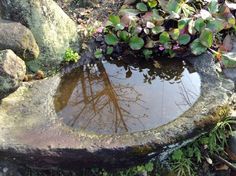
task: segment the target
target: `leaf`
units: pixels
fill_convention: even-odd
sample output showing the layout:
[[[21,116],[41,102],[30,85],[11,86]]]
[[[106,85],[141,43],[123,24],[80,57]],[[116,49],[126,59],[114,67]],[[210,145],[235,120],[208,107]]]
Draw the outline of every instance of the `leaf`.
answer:
[[[114,48],[112,47],[107,47],[107,49],[106,54],[111,55],[113,52]]]
[[[132,50],[140,50],[144,45],[144,40],[143,39],[138,37],[139,36],[134,36],[130,39],[129,43],[129,47],[130,46]]]
[[[189,18],[184,18],[178,21],[178,26],[179,30],[181,30],[185,28],[188,24],[191,19]]]
[[[170,37],[168,33],[166,32],[162,32],[159,38],[160,43],[165,44],[169,42],[170,41]]]
[[[171,15],[173,12],[179,14],[181,11],[181,6],[179,2],[180,1],[174,0],[169,0],[167,4],[166,9],[163,10],[167,10]]]
[[[137,3],[136,6],[137,9],[143,12],[149,11],[148,10],[148,9],[145,3]]]
[[[200,12],[200,14],[203,20],[205,20],[211,18],[212,18],[212,17],[211,13],[204,9],[201,9]]]
[[[129,33],[126,31],[121,31],[119,34],[119,38],[123,41],[127,42],[129,38]]]
[[[119,23],[120,25],[120,17],[115,15],[111,15],[110,17],[109,15],[109,20],[113,25],[114,26],[118,25]]]
[[[146,25],[146,27],[151,29],[155,27],[155,23],[154,25],[153,23],[148,21]]]
[[[195,29],[199,32],[202,32],[200,31],[206,27],[205,21],[201,18],[200,18],[195,21],[195,26],[194,24]]]
[[[186,17],[190,16],[191,14],[192,16],[195,11],[195,9],[189,5],[185,3],[184,2],[181,6],[182,9],[185,16]]]
[[[182,150],[180,149],[178,149],[174,151],[171,157],[172,159],[172,160],[176,161],[180,161],[184,156],[184,154]]]
[[[189,21],[191,22],[188,23],[188,30],[189,34],[193,35],[197,32],[196,31],[194,27],[195,25],[195,21],[193,19]]]
[[[210,48],[212,46],[213,42],[213,35],[212,31],[208,28],[204,28],[206,29],[202,30],[201,34],[199,39],[200,39],[201,44],[208,48]]]
[[[157,26],[153,28],[152,31],[153,34],[156,35],[164,31],[166,29],[162,26]]]
[[[153,51],[148,49],[144,49],[143,52],[144,55],[146,59],[150,58],[153,53]]]
[[[105,36],[105,40],[106,44],[111,45],[117,45],[119,41],[119,40],[115,34],[111,33],[106,35]]]
[[[209,20],[206,25],[206,29],[207,28],[211,29],[211,31],[216,33],[219,32],[224,29],[225,25],[224,27],[224,20],[218,19],[219,18],[213,20]]]
[[[226,36],[223,41],[223,46],[222,46],[224,50],[224,51],[228,52],[232,50],[233,48],[233,44],[231,36],[229,34],[227,35]]]
[[[153,8],[157,6],[157,0],[148,0],[148,3],[149,7]]]
[[[174,29],[170,31],[171,38],[174,40],[178,40],[178,36],[179,38],[180,33],[179,29]]]
[[[155,21],[156,26],[157,25],[162,25],[164,22],[164,18],[160,15],[159,14],[157,9],[153,9],[152,12],[152,20]]]
[[[154,168],[154,164],[152,162],[148,162],[150,163],[145,164],[145,170],[148,172],[152,172]]]
[[[199,39],[195,39],[191,44],[190,46],[191,50],[194,55],[199,55],[203,53],[207,50],[207,47],[203,46],[200,41]]]
[[[185,45],[189,43],[191,38],[190,35],[186,34],[182,34],[184,35],[180,35],[178,39],[180,45]]]
[[[117,30],[123,30],[124,28],[125,27],[121,24],[117,24],[115,27],[115,30],[119,31]]]
[[[219,7],[218,0],[211,0],[211,1],[208,6],[208,9],[210,13],[214,14],[218,12],[219,11]]]
[[[100,49],[96,49],[95,53],[94,54],[95,58],[99,59],[103,57],[102,50]]]

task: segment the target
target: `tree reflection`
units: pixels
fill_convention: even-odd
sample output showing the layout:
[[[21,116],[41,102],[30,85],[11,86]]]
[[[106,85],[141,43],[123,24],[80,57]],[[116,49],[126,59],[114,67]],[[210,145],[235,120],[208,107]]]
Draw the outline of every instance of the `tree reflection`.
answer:
[[[55,102],[56,111],[59,112],[65,107],[70,100],[73,101],[75,109],[69,109],[73,111],[73,118],[68,117],[65,122],[70,126],[75,127],[79,127],[82,129],[99,128],[94,130],[102,130],[105,124],[109,123],[109,132],[116,133],[121,132],[125,132],[129,131],[129,127],[127,126],[126,122],[131,120],[136,121],[142,125],[141,118],[145,118],[146,114],[131,114],[128,109],[130,106],[130,104],[136,104],[140,108],[144,108],[141,104],[141,96],[133,87],[128,85],[114,84],[111,81],[109,77],[111,76],[115,79],[120,79],[118,75],[112,75],[108,76],[107,72],[102,64],[97,64],[97,70],[93,73],[91,73],[91,70],[87,69],[85,71],[79,70],[79,74],[77,70],[71,74],[64,77],[59,88],[58,92],[62,93],[64,94],[56,97]],[[92,125],[91,121],[97,121],[96,127]],[[66,110],[65,115],[63,112],[62,117],[69,113]]]
[[[183,72],[187,65],[183,62],[177,59],[173,60],[165,59],[158,60],[151,62],[152,61],[147,62],[144,58],[139,59],[135,58],[131,59],[128,56],[127,58],[120,60],[115,59],[113,60],[109,60],[109,62],[115,64],[119,67],[123,67],[127,72],[126,73],[126,78],[128,78],[132,76],[132,69],[138,69],[140,73],[141,72],[145,71],[143,70],[148,70],[146,75],[145,73],[143,76],[144,78],[144,82],[150,83],[158,77],[161,79],[168,81],[177,81],[181,79],[182,75]]]
[[[158,84],[164,84],[166,82],[172,84],[177,82],[181,86],[178,96],[183,102],[176,103],[175,107],[169,107],[176,111],[176,107],[184,111],[191,106],[193,100],[195,100],[197,95],[194,91],[188,90],[182,82],[181,83],[182,74],[186,67],[183,62],[177,61],[172,61],[171,65],[169,62],[163,61],[151,63],[152,62],[132,62],[132,64],[125,62],[125,60],[108,60],[110,65],[107,71],[105,66],[101,63],[97,64],[90,68],[78,69],[78,68],[69,73],[64,75],[58,88],[54,103],[59,116],[69,126],[100,133],[122,133],[132,131],[134,126],[140,129],[147,129],[151,126],[156,125],[157,121],[165,121],[166,116],[163,115],[163,106],[171,106],[170,102],[164,105],[164,101],[157,102],[159,101],[151,100],[148,102],[149,100],[146,96],[143,101],[143,91],[149,91],[148,87],[144,89],[140,88],[145,84],[151,84],[157,77],[161,80]],[[135,86],[137,79],[128,79],[138,74],[136,73],[143,75],[143,84],[137,83],[139,90],[138,92]],[[158,102],[156,106],[157,111],[152,112],[146,107]],[[156,98],[163,99],[164,93],[159,91],[159,95],[153,95],[152,99]],[[148,128],[146,122],[150,123]],[[155,117],[162,117],[157,120]],[[149,118],[155,118],[149,121],[148,120]],[[111,71],[112,68],[116,68],[115,70]],[[130,83],[126,80],[132,80]],[[175,91],[172,95],[176,95]]]

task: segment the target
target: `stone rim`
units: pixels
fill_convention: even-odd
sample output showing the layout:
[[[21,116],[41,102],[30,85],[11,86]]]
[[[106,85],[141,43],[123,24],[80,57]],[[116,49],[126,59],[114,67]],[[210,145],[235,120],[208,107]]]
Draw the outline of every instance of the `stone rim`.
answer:
[[[91,167],[95,165],[103,166],[109,163],[113,165],[127,164],[153,156],[162,152],[168,149],[170,145],[183,142],[183,140],[192,138],[205,131],[219,119],[211,118],[209,123],[209,115],[218,107],[227,104],[230,96],[234,88],[233,82],[219,76],[215,69],[214,61],[210,54],[188,59],[192,63],[199,74],[201,78],[201,95],[191,108],[184,113],[175,120],[158,128],[145,131],[119,135],[104,135],[78,131],[79,130],[73,130],[58,119],[53,104],[53,97],[60,82],[60,75],[55,76],[32,84],[27,84],[20,88],[17,92],[2,100],[2,104],[0,108],[0,114],[4,114],[0,119],[0,124],[7,118],[14,118],[16,122],[21,122],[22,124],[17,125],[17,130],[12,130],[14,124],[1,130],[1,138],[5,140],[0,143],[0,153],[4,153],[10,155],[11,152],[22,156],[28,155],[38,159],[43,162],[53,166],[60,164],[65,165],[64,161],[68,160],[76,162],[80,162],[81,166],[87,165],[89,163]],[[46,85],[49,89],[43,90],[40,88]],[[33,136],[39,139],[35,141],[29,138]],[[9,135],[9,131],[13,131],[13,136]],[[30,104],[32,97],[35,102]],[[48,157],[51,162],[45,161]],[[33,164],[29,158],[29,164]],[[38,93],[44,96],[37,96]],[[39,107],[34,108],[35,104]],[[46,120],[43,124],[42,119]],[[37,128],[34,127],[37,122]],[[13,102],[15,105],[11,105]],[[38,119],[41,119],[40,123]]]

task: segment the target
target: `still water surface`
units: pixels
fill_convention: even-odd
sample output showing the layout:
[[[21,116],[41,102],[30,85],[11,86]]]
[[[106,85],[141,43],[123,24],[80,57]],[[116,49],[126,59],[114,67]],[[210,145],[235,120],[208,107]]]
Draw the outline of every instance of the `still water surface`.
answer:
[[[190,108],[200,95],[200,77],[192,68],[182,61],[159,61],[152,64],[134,64],[131,66],[121,61],[108,61],[95,65],[91,68],[78,68],[67,74],[63,77],[57,92],[54,103],[59,118],[66,124],[71,127],[102,134],[122,134],[128,132],[136,132],[156,128],[169,122],[175,119],[184,112]]]

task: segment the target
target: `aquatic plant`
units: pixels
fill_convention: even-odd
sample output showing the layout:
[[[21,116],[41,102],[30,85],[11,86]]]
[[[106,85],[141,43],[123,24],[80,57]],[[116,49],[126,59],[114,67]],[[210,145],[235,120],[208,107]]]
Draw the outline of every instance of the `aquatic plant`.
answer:
[[[225,1],[219,4],[218,0],[203,0],[199,1],[179,0],[126,0],[118,14],[110,16],[104,30],[105,36],[104,35],[105,41],[111,52],[111,47],[118,45],[126,44],[133,50],[141,50],[144,56],[148,58],[158,52],[171,57],[175,57],[184,52],[188,52],[195,55],[200,55],[208,49],[219,57],[219,52],[223,51],[221,46],[224,37],[220,33],[234,29],[235,31],[235,16],[232,14],[236,4]]]

